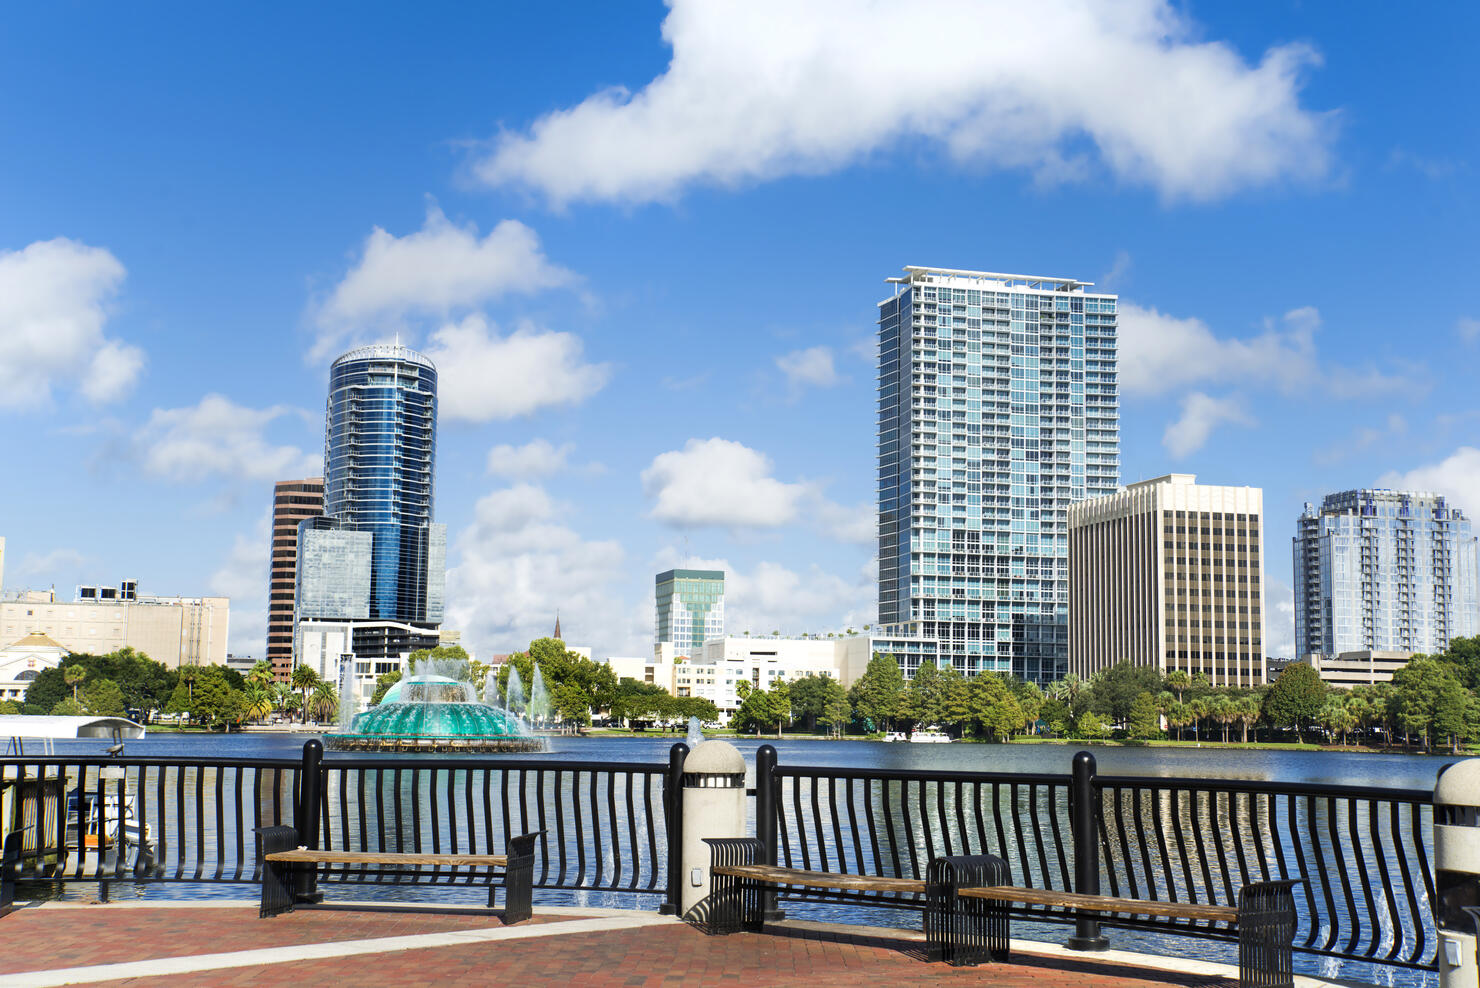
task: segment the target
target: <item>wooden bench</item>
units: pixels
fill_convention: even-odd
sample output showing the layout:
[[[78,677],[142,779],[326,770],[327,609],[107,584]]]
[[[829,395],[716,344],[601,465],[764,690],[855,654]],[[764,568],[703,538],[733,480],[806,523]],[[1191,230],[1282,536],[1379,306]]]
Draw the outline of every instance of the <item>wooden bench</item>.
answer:
[[[756,863],[765,850],[760,841],[748,838],[706,839],[711,848],[711,892],[698,917],[712,934],[764,930],[764,886],[837,892],[840,899],[859,902],[867,892],[922,897],[928,957],[959,966],[1009,959],[1011,904],[1038,905],[1117,916],[1167,918],[1221,924],[1238,932],[1240,983],[1248,988],[1293,988],[1292,946],[1295,924],[1294,879],[1251,883],[1240,889],[1238,907],[1201,903],[1181,903],[1054,891],[1011,885],[1007,862],[993,855],[938,857],[929,862],[926,881],[884,876],[856,875],[793,869]],[[1158,932],[1184,932],[1174,926],[1159,926]]]
[[[441,854],[374,852],[308,849],[297,844],[297,830],[291,827],[258,828],[262,884],[262,895],[259,916],[264,918],[292,911],[299,900],[297,886],[302,868],[314,869],[323,864],[343,864],[378,868],[389,874],[427,876],[422,868],[467,867],[488,869],[488,908],[494,908],[496,890],[501,884],[505,890],[505,922],[514,923],[531,918],[534,845],[543,830],[509,839],[507,854]]]

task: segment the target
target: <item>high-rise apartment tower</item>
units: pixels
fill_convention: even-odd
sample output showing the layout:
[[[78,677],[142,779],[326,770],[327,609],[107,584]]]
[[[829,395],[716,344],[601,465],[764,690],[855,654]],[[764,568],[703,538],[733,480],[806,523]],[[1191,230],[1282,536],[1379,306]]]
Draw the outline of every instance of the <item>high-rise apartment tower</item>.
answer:
[[[1078,280],[907,266],[903,277],[888,279],[896,293],[879,303],[878,459],[879,619],[886,626],[910,625],[910,632],[938,641],[941,657],[966,674],[996,670],[1044,683],[1063,675],[1067,667],[1069,503],[1114,492],[1118,484],[1117,299]]]
[[[659,573],[655,579],[656,614],[655,623],[655,648],[661,652],[665,644],[672,647],[672,655],[694,657],[702,656],[705,641],[724,637],[724,571],[675,569]]]
[[[323,478],[279,481],[274,488],[270,565],[266,658],[278,680],[287,682],[292,670],[293,637],[298,549],[298,526],[301,521],[321,515],[323,510]]]
[[[1115,494],[1076,503],[1069,508],[1069,671],[1083,679],[1122,660],[1153,667],[1164,674],[1173,670],[1206,674],[1214,686],[1255,687],[1265,682],[1262,522],[1262,492],[1259,488],[1198,485],[1193,475],[1174,474],[1130,485]]]
[[[1439,494],[1364,488],[1328,495],[1318,509],[1309,502],[1298,520],[1293,545],[1296,656],[1334,657],[1342,653],[1370,650],[1436,653],[1444,650],[1451,639],[1477,633],[1476,545],[1469,520]]]

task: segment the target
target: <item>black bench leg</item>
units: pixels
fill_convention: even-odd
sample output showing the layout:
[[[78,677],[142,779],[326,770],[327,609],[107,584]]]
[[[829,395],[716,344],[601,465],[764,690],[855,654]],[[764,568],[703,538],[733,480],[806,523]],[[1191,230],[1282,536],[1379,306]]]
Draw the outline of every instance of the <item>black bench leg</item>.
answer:
[[[1252,883],[1240,889],[1238,906],[1239,966],[1240,984],[1246,988],[1294,988],[1292,944],[1296,923],[1296,913],[1292,887],[1299,882],[1293,879]]]
[[[505,897],[504,918],[506,923],[515,923],[530,919],[532,915],[532,896],[533,870],[535,857],[534,846],[539,834],[527,834],[510,839],[506,851],[508,861],[504,877]],[[491,883],[489,891],[489,907],[494,906],[495,890]]]
[[[3,852],[0,852],[0,865],[0,916],[8,913],[14,905],[16,879],[22,854],[22,841],[30,826],[9,832],[3,842]]]
[[[267,855],[277,852],[293,850],[298,844],[296,828],[280,826],[276,827],[257,828],[259,862],[261,867],[262,889],[259,917],[266,918],[294,910],[295,902],[295,874],[293,865],[267,860]]]
[[[759,884],[739,877],[714,874],[711,869],[709,895],[702,905],[707,913],[707,932],[713,935],[726,935],[742,930],[760,932],[764,927],[763,892]],[[757,863],[765,852],[762,843],[754,838],[705,838],[711,849],[711,867],[749,865]]]
[[[1005,962],[1009,955],[1010,933],[1008,903],[991,900],[959,897],[958,890],[965,888],[1011,884],[1006,861],[993,855],[937,857],[928,864],[924,922],[929,960],[946,962],[954,966],[971,966],[984,962]]]

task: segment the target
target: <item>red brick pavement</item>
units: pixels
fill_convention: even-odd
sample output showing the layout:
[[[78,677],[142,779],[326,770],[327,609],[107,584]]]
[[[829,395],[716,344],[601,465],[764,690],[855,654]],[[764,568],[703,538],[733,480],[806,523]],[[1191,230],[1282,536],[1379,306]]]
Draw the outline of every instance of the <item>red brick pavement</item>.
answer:
[[[178,986],[253,985],[289,980],[298,984],[386,985],[403,987],[501,984],[531,986],[576,984],[596,988],[645,988],[649,986],[805,986],[811,988],[974,984],[1023,988],[1164,988],[1170,986],[1229,988],[1233,982],[1099,963],[1020,957],[1016,963],[959,969],[924,961],[920,944],[858,935],[792,931],[712,937],[678,924],[608,932],[560,935],[491,943],[479,943],[148,978],[108,984]],[[7,928],[20,914],[0,922],[0,941],[9,971],[125,959],[114,948],[131,936],[134,949],[128,959],[141,959],[140,944],[160,943],[178,955],[320,940],[335,940],[476,927],[472,917],[306,912],[263,922],[245,910],[111,910],[101,907],[95,921],[88,910],[51,911],[45,927],[29,930],[52,940],[43,964],[16,965],[8,955],[11,944],[24,946],[30,959],[41,956],[20,930]],[[69,956],[56,954],[55,937],[65,936]],[[110,945],[106,957],[80,944]]]
[[[0,920],[0,974],[302,944],[374,938],[503,926],[498,912],[454,913],[311,910],[302,910],[269,919],[259,919],[256,910],[239,907],[213,907],[161,909],[97,906],[60,909],[21,909]],[[536,916],[528,924],[561,921],[565,916]]]

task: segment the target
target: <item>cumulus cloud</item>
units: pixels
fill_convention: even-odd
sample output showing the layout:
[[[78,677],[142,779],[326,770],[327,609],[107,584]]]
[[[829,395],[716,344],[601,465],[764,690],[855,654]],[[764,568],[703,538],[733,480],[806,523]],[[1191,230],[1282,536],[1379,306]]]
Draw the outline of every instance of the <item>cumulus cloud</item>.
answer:
[[[472,315],[457,323],[447,324],[433,334],[426,354],[438,365],[439,414],[443,420],[481,422],[514,418],[546,407],[580,403],[604,386],[611,375],[609,365],[584,362],[581,338],[569,333],[543,330],[527,322],[505,337],[481,315]]]
[[[1201,319],[1176,317],[1126,301],[1120,302],[1118,383],[1127,395],[1160,395],[1205,382],[1274,387],[1288,394],[1318,390],[1340,398],[1415,390],[1417,384],[1405,377],[1384,374],[1375,370],[1324,366],[1317,353],[1316,336],[1323,320],[1315,307],[1300,307],[1277,319],[1266,319],[1262,333],[1246,338],[1221,338]]]
[[[1329,170],[1331,119],[1300,107],[1302,76],[1320,57],[1299,43],[1272,47],[1253,65],[1225,42],[1201,40],[1199,28],[1165,0],[1047,0],[1033,5],[979,0],[921,0],[910,4],[825,0],[799,4],[778,0],[673,0],[661,34],[674,53],[667,70],[636,93],[613,87],[539,118],[526,133],[505,133],[474,170],[486,183],[526,185],[558,206],[580,200],[645,201],[673,199],[693,184],[736,186],[790,175],[830,173],[879,151],[927,142],[966,166],[1028,169],[1044,182],[1086,175],[1094,156],[1119,181],[1151,187],[1167,200],[1207,200],[1286,178],[1318,177]]]
[[[1463,341],[1473,343],[1480,339],[1480,319],[1468,317],[1461,317],[1456,324],[1456,331]]]
[[[818,525],[825,534],[838,541],[866,545],[876,543],[878,536],[878,518],[876,506],[868,501],[849,507],[818,496],[814,506],[814,516]]]
[[[453,539],[455,561],[447,573],[448,626],[459,628],[480,653],[524,648],[531,639],[549,634],[558,609],[571,643],[595,646],[598,654],[647,654],[651,650],[652,608],[627,606],[620,591],[627,583],[623,569],[624,551],[616,540],[588,540],[554,519],[570,516],[538,485],[522,484],[487,494],[475,506],[473,522]]]
[[[134,386],[145,363],[141,349],[104,335],[109,306],[125,277],[125,268],[109,251],[64,238],[33,242],[19,251],[0,251],[0,406],[23,407],[47,403],[55,386],[73,383],[87,400],[100,404],[122,398]]]
[[[645,493],[656,502],[650,516],[659,521],[682,527],[711,525],[734,528],[772,528],[795,521],[810,490],[807,484],[782,482],[771,476],[772,464],[767,456],[740,443],[716,437],[704,440],[690,439],[682,449],[660,453],[641,474]]]
[[[59,582],[63,584],[82,582],[87,579],[87,572],[96,568],[96,561],[74,548],[56,548],[41,554],[27,553],[9,572],[14,577],[19,577],[21,581]]]
[[[1254,421],[1237,398],[1215,398],[1200,392],[1195,392],[1186,396],[1181,403],[1182,414],[1178,420],[1167,427],[1163,436],[1163,444],[1174,457],[1184,457],[1202,448],[1217,427],[1224,424],[1255,425]]]
[[[360,258],[321,306],[317,314],[320,336],[313,354],[323,357],[358,329],[414,315],[445,317],[472,309],[509,293],[529,293],[570,283],[576,276],[547,258],[533,229],[515,220],[503,220],[481,239],[475,226],[454,224],[433,204],[420,230],[399,238],[376,226],[365,242]]]
[[[838,383],[840,379],[835,367],[833,354],[830,348],[822,345],[790,352],[776,358],[775,363],[785,377],[792,395],[797,395],[807,387],[830,387]]]
[[[1280,657],[1295,657],[1293,593],[1289,584],[1278,578],[1272,578],[1266,575],[1266,595],[1265,654]]]
[[[566,468],[569,455],[574,445],[567,443],[557,447],[544,439],[536,439],[521,446],[503,444],[492,447],[487,458],[487,472],[494,475],[525,479],[536,478],[560,472]]]
[[[1471,514],[1480,511],[1480,449],[1470,446],[1462,446],[1439,462],[1420,466],[1404,472],[1388,471],[1378,481],[1379,486],[1393,489],[1435,492],[1444,495]]]
[[[1316,453],[1314,459],[1319,463],[1330,464],[1357,454],[1384,442],[1407,435],[1408,425],[1405,417],[1397,413],[1393,413],[1388,416],[1384,427],[1359,427],[1349,438]]]
[[[266,653],[267,605],[267,591],[269,566],[270,523],[267,515],[263,515],[250,533],[237,533],[226,557],[207,582],[211,593],[230,597],[228,648],[233,654],[264,658]]]
[[[262,481],[321,474],[323,456],[307,453],[295,446],[275,444],[267,438],[267,431],[278,419],[298,417],[303,413],[283,405],[258,410],[240,405],[219,394],[208,394],[195,406],[172,409],[155,409],[146,424],[133,438],[146,472],[171,480],[193,482],[215,476]]]

